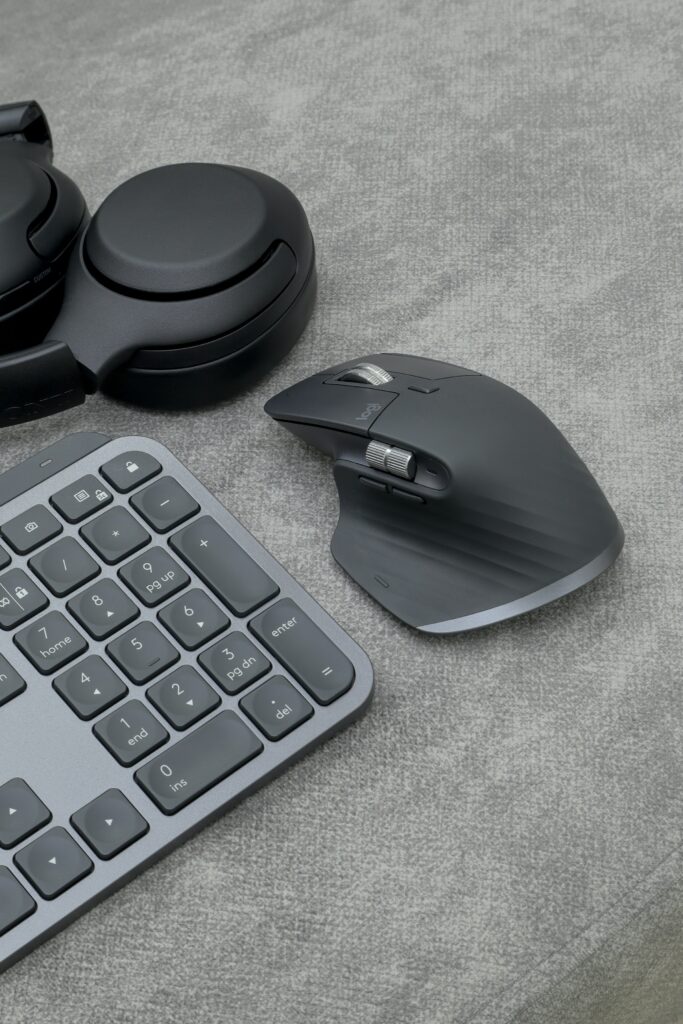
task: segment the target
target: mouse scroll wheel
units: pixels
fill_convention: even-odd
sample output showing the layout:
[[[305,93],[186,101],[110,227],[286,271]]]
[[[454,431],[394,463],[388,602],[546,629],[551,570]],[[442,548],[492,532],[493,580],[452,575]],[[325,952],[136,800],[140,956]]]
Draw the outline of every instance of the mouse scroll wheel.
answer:
[[[416,468],[415,455],[410,451],[396,447],[377,441],[371,441],[366,450],[366,463],[374,469],[387,472],[395,476],[410,480],[414,479]]]
[[[368,363],[362,363],[348,370],[337,379],[347,382],[353,382],[369,384],[373,386],[378,386],[382,384],[387,384],[393,380],[392,375],[382,368],[374,364]]]

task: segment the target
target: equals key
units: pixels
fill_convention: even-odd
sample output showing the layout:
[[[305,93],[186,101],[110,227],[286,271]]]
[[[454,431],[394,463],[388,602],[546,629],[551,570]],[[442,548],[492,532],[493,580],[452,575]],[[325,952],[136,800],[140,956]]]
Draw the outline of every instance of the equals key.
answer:
[[[350,661],[308,616],[290,599],[284,598],[250,621],[249,627],[274,656],[284,665],[318,703],[326,705],[337,699],[350,688],[354,680],[354,670]]]

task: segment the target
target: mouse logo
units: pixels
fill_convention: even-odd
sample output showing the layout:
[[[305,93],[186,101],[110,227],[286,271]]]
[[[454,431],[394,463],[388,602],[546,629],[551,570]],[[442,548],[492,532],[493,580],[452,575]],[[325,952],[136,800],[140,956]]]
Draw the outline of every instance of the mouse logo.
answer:
[[[365,421],[372,417],[375,414],[382,410],[382,406],[378,403],[367,403],[365,410],[356,418],[356,421]]]

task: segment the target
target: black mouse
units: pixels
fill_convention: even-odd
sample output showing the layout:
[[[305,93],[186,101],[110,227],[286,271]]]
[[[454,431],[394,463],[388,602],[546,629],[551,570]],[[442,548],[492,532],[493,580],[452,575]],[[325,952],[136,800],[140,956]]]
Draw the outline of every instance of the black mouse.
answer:
[[[295,434],[335,458],[334,474],[340,497],[340,518],[330,546],[335,559],[370,595],[405,623],[427,633],[448,634],[475,629],[528,612],[578,589],[609,567],[620,553],[625,538],[620,523],[593,476],[557,428],[529,399],[491,377],[447,363],[401,354],[378,354],[336,365],[285,390],[268,401],[265,411]]]

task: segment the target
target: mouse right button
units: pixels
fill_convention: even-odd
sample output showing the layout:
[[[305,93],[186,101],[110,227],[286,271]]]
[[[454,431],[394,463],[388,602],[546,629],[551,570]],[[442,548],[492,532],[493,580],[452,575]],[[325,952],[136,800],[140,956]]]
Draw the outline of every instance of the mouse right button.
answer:
[[[472,371],[460,366],[424,357],[393,353],[389,353],[371,357],[373,362],[377,362],[386,372],[393,374],[398,373],[422,378],[428,380],[440,380],[460,376],[478,376],[477,371]]]

